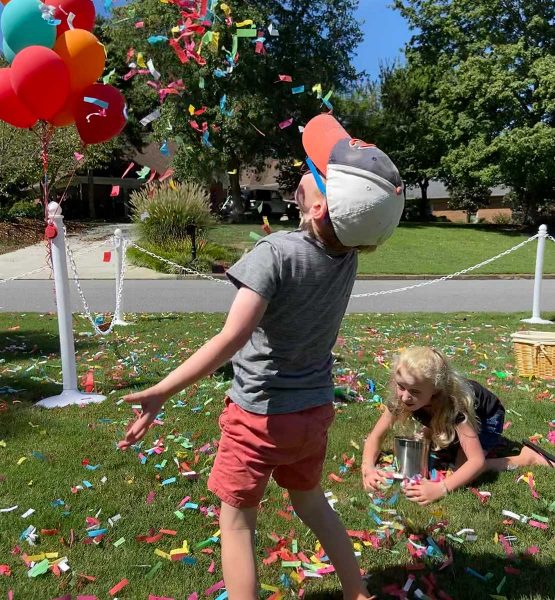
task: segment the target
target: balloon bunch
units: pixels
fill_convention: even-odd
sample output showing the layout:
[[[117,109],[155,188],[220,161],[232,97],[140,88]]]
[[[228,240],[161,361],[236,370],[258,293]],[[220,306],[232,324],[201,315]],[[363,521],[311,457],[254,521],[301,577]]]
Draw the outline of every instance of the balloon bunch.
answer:
[[[3,53],[10,67],[0,69],[0,119],[16,127],[31,128],[40,120],[54,127],[68,126],[74,123],[83,142],[89,144],[105,142],[119,134],[127,121],[126,104],[123,95],[114,86],[95,83],[104,70],[106,57],[104,47],[92,32],[95,19],[95,8],[92,0],[13,0],[0,0],[5,5],[0,20],[0,25],[3,37]]]

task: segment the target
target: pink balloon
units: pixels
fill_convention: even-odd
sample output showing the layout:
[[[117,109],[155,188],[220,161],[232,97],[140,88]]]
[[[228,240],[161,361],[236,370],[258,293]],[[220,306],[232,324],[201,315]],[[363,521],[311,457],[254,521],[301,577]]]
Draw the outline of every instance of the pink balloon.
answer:
[[[13,89],[10,76],[10,68],[0,68],[0,119],[11,125],[21,128],[29,128],[33,126],[37,120],[19,100]]]
[[[18,52],[13,61],[10,75],[13,88],[21,103],[33,114],[39,119],[47,120],[59,112],[65,103],[70,89],[70,81],[69,72],[63,60],[52,50],[42,46],[29,46]]]
[[[74,109],[75,123],[82,141],[86,144],[95,144],[108,141],[120,133],[127,122],[126,105],[125,99],[119,90],[110,85],[94,84],[87,87],[79,96]]]
[[[75,15],[72,24],[73,28],[78,29],[84,29],[92,32],[95,22],[95,8],[92,0],[45,0],[44,4],[56,7],[54,16],[62,22],[57,27],[57,38],[70,28],[68,21],[70,13]]]

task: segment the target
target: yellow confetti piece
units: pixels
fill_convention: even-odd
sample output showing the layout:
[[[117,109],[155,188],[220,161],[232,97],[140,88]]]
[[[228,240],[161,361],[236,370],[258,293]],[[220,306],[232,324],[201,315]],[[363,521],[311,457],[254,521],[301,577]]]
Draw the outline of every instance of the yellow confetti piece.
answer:
[[[171,32],[174,33],[179,33],[181,30],[179,26],[175,26],[171,28]]]
[[[45,553],[40,553],[40,554],[29,556],[27,556],[27,560],[30,562],[39,562],[45,559],[46,557]]]
[[[253,20],[251,19],[246,19],[246,20],[236,23],[236,25],[238,28],[250,25],[253,25]]]
[[[236,175],[237,173],[237,169],[235,169],[231,171],[228,171],[228,174],[232,175]]]
[[[225,3],[221,3],[220,6],[221,9],[227,17],[231,15],[231,11],[230,7],[226,4]]]
[[[143,54],[140,51],[137,55],[137,65],[142,68],[147,68],[147,66],[144,60]]]
[[[171,561],[171,555],[157,548],[154,552],[157,555],[161,557]]]
[[[494,543],[497,544],[498,544],[499,540],[498,533],[496,532],[493,539],[494,539]]]
[[[34,485],[33,484],[33,480],[32,480],[30,481],[29,481],[27,485],[30,486]]]
[[[288,575],[290,579],[292,579],[296,584],[300,584],[301,580],[299,575],[298,575],[296,571],[291,571]]]
[[[169,187],[173,190],[177,190],[177,187],[173,179],[170,179],[169,182]]]
[[[266,227],[269,227],[269,223],[268,218],[267,216],[263,216],[263,222]]]
[[[189,548],[187,540],[184,540],[182,548],[182,551],[186,551],[184,552],[189,553]]]
[[[279,591],[279,588],[275,586],[263,583],[261,583],[261,588],[266,591],[276,592]]]
[[[295,159],[293,165],[295,167],[299,167],[303,165],[303,161],[301,161],[297,159]]]
[[[21,457],[17,462],[17,465],[20,465],[27,460],[27,457],[23,456],[25,457]]]
[[[4,440],[0,440],[0,447],[1,447],[5,448],[7,445],[5,441]]]
[[[313,93],[314,92],[320,97],[322,93],[322,88],[321,83],[317,83],[319,84],[315,84],[312,88]]]
[[[215,48],[217,50],[219,46],[219,42],[220,34],[219,32],[213,32],[211,43]]]
[[[356,450],[360,450],[360,447],[355,441],[351,440],[350,441],[350,445],[356,449]]]
[[[191,116],[193,115],[195,111],[195,108],[191,103],[188,108],[188,111]]]
[[[357,551],[362,551],[363,548],[360,543],[357,542],[353,544],[354,549]]]

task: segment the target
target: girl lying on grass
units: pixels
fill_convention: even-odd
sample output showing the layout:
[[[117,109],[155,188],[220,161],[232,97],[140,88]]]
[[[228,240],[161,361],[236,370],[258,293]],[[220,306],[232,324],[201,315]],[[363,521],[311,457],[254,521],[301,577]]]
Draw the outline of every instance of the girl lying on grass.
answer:
[[[532,465],[555,466],[555,458],[538,446],[526,441],[519,455],[500,458],[485,458],[489,451],[499,444],[503,429],[505,409],[495,394],[475,381],[466,379],[454,369],[440,352],[428,347],[412,347],[401,353],[394,362],[391,382],[392,396],[384,412],[366,439],[363,456],[362,473],[364,489],[368,491],[378,491],[389,475],[377,467],[375,463],[380,453],[383,440],[387,432],[397,422],[406,421],[412,417],[423,425],[423,433],[430,441],[433,449],[430,466],[445,464],[454,464],[455,472],[445,480],[435,482],[425,479],[405,487],[404,492],[409,500],[425,505],[437,500],[454,490],[467,485],[487,470],[499,472]]]

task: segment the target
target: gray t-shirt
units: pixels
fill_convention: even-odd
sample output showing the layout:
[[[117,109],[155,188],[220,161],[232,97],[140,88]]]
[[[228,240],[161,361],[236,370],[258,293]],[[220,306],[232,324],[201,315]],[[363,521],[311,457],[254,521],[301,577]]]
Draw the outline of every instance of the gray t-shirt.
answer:
[[[357,254],[354,250],[341,254],[333,253],[303,231],[273,233],[260,240],[253,249],[227,271],[227,276],[238,287],[245,286],[255,291],[269,302],[266,312],[248,342],[232,359],[234,376],[228,395],[234,402],[247,411],[260,414],[275,414],[295,412],[332,402],[334,395],[332,375],[332,351],[351,293],[357,271]]]

